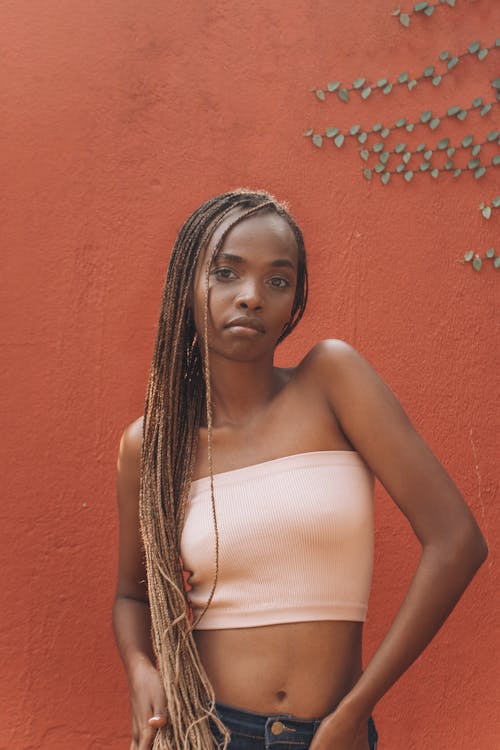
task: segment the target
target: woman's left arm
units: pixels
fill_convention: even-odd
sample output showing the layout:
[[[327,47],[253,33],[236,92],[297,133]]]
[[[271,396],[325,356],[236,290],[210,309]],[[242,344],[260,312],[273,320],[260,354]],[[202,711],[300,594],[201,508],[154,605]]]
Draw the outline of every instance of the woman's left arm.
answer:
[[[394,394],[363,357],[348,343],[333,339],[320,342],[314,350],[314,368],[329,404],[347,437],[407,518],[422,546],[421,558],[405,597],[385,637],[356,684],[331,715],[324,720],[315,736],[311,750],[331,747],[333,738],[339,750],[353,750],[359,746],[354,739],[380,699],[426,647],[450,613],[488,554],[486,542],[468,506],[444,468],[412,425]]]

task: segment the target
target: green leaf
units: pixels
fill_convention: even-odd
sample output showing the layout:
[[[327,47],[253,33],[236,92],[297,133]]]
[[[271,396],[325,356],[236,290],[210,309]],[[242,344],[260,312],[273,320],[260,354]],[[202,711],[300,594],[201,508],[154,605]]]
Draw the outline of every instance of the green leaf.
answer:
[[[472,107],[475,108],[481,105],[483,101],[482,97],[476,97],[472,102]]]
[[[387,138],[390,134],[390,130],[387,128],[383,128],[380,134],[382,138]]]
[[[440,83],[442,79],[442,75],[438,75],[432,78],[432,83],[434,86],[438,86]]]
[[[500,164],[500,154],[496,154],[498,155],[493,156],[491,163],[494,166],[496,166]]]
[[[492,211],[490,206],[485,206],[482,210],[482,214],[485,219],[489,219],[491,216]]]
[[[363,171],[363,173],[364,177],[368,180],[371,180],[372,176],[372,170],[367,168],[366,167]]]
[[[382,128],[383,127],[381,123],[375,123],[372,128],[372,132],[377,133],[375,132],[379,132]]]
[[[428,66],[424,69],[423,74],[423,76],[426,77],[430,77],[434,74],[435,68],[434,66]]]
[[[406,118],[404,117],[400,118],[395,122],[395,127],[399,128],[404,126],[406,122]]]
[[[428,161],[423,161],[420,165],[420,170],[423,171],[427,171],[430,166],[430,162]]]
[[[357,78],[353,83],[353,88],[356,89],[362,88],[366,80],[365,78]]]
[[[435,129],[439,126],[440,122],[440,118],[434,118],[430,121],[429,126],[433,131]]]
[[[488,103],[484,105],[480,111],[480,116],[483,116],[488,113],[491,109],[491,105],[492,104]]]
[[[433,169],[432,169],[430,173],[433,178],[436,179],[439,175],[439,169],[435,168]]]
[[[319,100],[323,101],[326,99],[326,95],[324,91],[320,89],[317,89],[315,92],[316,95]]]
[[[430,5],[432,6],[428,6],[424,11],[425,15],[430,16],[433,14],[434,10],[434,6]]]
[[[427,2],[417,2],[414,6],[414,11],[417,12],[424,10],[427,6]]]
[[[469,45],[468,50],[469,53],[474,54],[479,50],[481,45],[480,41],[475,41]]]
[[[456,150],[455,147],[450,147],[448,148],[447,148],[446,152],[449,157],[453,156]]]
[[[449,54],[450,54],[448,50],[445,50],[440,53],[439,58],[440,60],[445,61],[447,58],[448,60]]]
[[[406,147],[406,144],[401,142],[402,143],[397,143],[394,148],[395,153],[400,153],[404,151]]]
[[[475,169],[479,166],[480,162],[480,159],[475,158],[475,159],[470,160],[467,165],[468,169]]]
[[[410,182],[413,177],[413,173],[414,174],[412,170],[409,170],[404,173],[404,179],[408,182]]]
[[[493,264],[495,269],[499,268],[500,266],[500,256],[496,256],[493,262]]]
[[[495,89],[500,90],[500,78],[498,78],[493,81],[492,80],[492,85]]]
[[[447,64],[448,71],[455,67],[458,63],[459,62],[459,58],[455,56],[451,58],[450,58]]]
[[[488,49],[484,48],[483,48],[479,50],[477,54],[477,58],[481,61],[485,59],[485,58],[488,54]]]
[[[457,115],[457,119],[464,121],[466,118],[468,113],[467,110],[461,110]]]
[[[481,144],[475,144],[472,149],[471,152],[472,156],[476,156],[481,150]]]
[[[416,151],[419,152],[423,151],[426,147],[426,144],[422,143],[416,147]]]
[[[330,82],[327,84],[327,88],[329,92],[333,92],[337,90],[339,88],[340,84],[340,82],[338,81],[333,81],[335,82]]]
[[[339,132],[339,128],[335,127],[331,127],[326,130],[326,137],[331,138],[335,137],[340,131]]]
[[[312,135],[314,131],[312,127],[304,132],[304,136],[310,136]]]
[[[417,85],[417,80],[415,79],[413,79],[408,82],[407,86],[410,91]]]
[[[416,123],[407,123],[405,127],[405,129],[408,131],[406,132],[411,132],[414,130],[415,124]]]
[[[383,141],[378,141],[380,142],[377,142],[373,145],[372,150],[376,153],[377,153],[383,150],[385,145]]]
[[[366,142],[368,135],[367,133],[363,131],[358,136],[358,142],[362,144],[363,144]]]
[[[490,142],[497,139],[498,138],[500,134],[500,130],[494,130],[489,132],[487,136],[487,141]]]
[[[447,0],[448,5],[451,7],[455,7],[455,0]]]
[[[447,137],[438,142],[437,147],[439,150],[443,150],[447,148],[450,141],[451,140]]]
[[[403,163],[401,163],[396,166],[395,171],[399,173],[405,170],[405,164]]]
[[[409,74],[408,72],[404,72],[399,75],[398,75],[397,79],[399,83],[404,83],[409,80]]]
[[[384,95],[390,93],[392,89],[392,85],[393,84],[389,83],[382,89],[382,92]]]
[[[383,163],[377,163],[374,168],[374,171],[378,173],[383,172],[385,169],[385,167]]]
[[[495,250],[494,247],[492,247],[487,249],[485,254],[487,258],[493,258],[495,254]]]
[[[313,144],[317,147],[319,148],[322,146],[323,140],[321,135],[319,134],[314,134],[312,140]]]
[[[460,168],[456,168],[453,173],[453,176],[456,177],[460,175],[462,171],[462,169]]]
[[[377,81],[377,87],[381,88],[385,86],[388,82],[388,79],[386,78],[382,78]]]
[[[474,256],[474,251],[472,250],[468,250],[464,255],[464,259],[467,263],[468,262],[472,260]]]
[[[337,147],[339,148],[343,145],[345,138],[344,134],[340,133],[334,138],[334,142]]]
[[[426,160],[430,160],[432,158],[433,152],[432,150],[426,150],[423,155]]]
[[[422,113],[420,117],[420,122],[425,123],[429,122],[432,116],[432,112],[430,111],[426,111]]]
[[[361,127],[359,124],[355,124],[354,126],[353,124],[349,130],[349,133],[354,136],[355,135],[360,131]]]
[[[361,98],[363,99],[367,99],[370,95],[372,91],[371,87],[367,87],[363,89],[361,93]]]
[[[411,153],[409,152],[405,152],[402,157],[403,162],[407,165],[411,158]]]
[[[483,166],[482,166],[475,170],[474,177],[477,179],[481,178],[485,173],[486,172],[486,168]]]
[[[480,257],[476,255],[472,263],[473,269],[479,272],[482,266],[482,261]]]
[[[473,135],[468,135],[462,139],[462,146],[465,148],[469,147],[472,143],[473,141]]]
[[[360,154],[361,158],[365,161],[367,161],[369,157],[369,151],[365,149],[360,150]]]
[[[396,16],[400,14],[400,8],[397,8],[393,10],[392,9],[391,14],[392,16]]]
[[[408,28],[410,24],[410,16],[406,13],[401,13],[399,16],[400,22],[404,27]]]
[[[457,114],[461,110],[460,106],[456,105],[454,105],[447,110],[447,115],[449,116],[453,116]]]
[[[453,162],[452,160],[448,160],[444,165],[444,169],[448,171],[452,169],[453,167]]]
[[[338,97],[344,102],[350,101],[349,100],[349,93],[347,89],[345,88],[340,88],[338,91]]]
[[[500,207],[500,195],[496,195],[492,200],[492,203],[493,207],[497,208]]]
[[[380,154],[379,159],[383,164],[386,164],[388,160],[390,155],[389,152],[385,151]]]
[[[381,180],[384,185],[387,185],[390,180],[391,176],[391,173],[389,172],[385,172],[385,173],[381,175]]]

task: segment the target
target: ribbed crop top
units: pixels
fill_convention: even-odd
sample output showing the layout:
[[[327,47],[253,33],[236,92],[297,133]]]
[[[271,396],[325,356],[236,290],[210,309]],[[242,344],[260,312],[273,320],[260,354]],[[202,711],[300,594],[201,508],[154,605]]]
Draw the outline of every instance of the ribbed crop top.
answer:
[[[279,623],[318,620],[365,620],[371,584],[373,561],[373,503],[374,475],[356,451],[326,450],[289,455],[214,475],[214,492],[219,534],[219,573],[213,600],[195,629],[218,629],[248,627]],[[200,614],[209,597],[215,572],[215,536],[210,495],[210,476],[192,482],[181,540],[181,555],[185,569],[191,571],[189,597],[195,618]]]

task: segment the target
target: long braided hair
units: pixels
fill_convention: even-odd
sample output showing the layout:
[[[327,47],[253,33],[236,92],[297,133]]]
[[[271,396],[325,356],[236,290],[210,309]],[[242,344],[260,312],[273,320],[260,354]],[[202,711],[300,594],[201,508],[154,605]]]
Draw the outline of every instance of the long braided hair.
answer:
[[[238,222],[260,210],[273,211],[286,220],[294,233],[298,248],[298,268],[296,292],[290,318],[277,343],[284,339],[298,323],[305,309],[308,287],[305,249],[302,234],[286,205],[264,191],[251,191],[243,188],[215,196],[196,209],[183,225],[175,241],[163,291],[157,335],[148,383],[143,422],[139,516],[146,563],[153,646],[167,701],[167,723],[155,736],[153,750],[209,750],[219,747],[211,726],[211,720],[222,736],[224,750],[231,736],[215,712],[215,694],[199,658],[192,631],[207,609],[212,599],[217,581],[219,545],[213,484],[212,441],[212,411],[208,349],[208,279],[210,266],[228,231]],[[215,532],[215,576],[208,602],[194,623],[190,621],[180,558],[180,542],[198,442],[199,430],[204,412],[207,420],[212,510]],[[224,230],[206,266],[204,326],[203,345],[199,346],[190,305],[190,297],[196,268],[215,230],[233,212],[235,217]]]

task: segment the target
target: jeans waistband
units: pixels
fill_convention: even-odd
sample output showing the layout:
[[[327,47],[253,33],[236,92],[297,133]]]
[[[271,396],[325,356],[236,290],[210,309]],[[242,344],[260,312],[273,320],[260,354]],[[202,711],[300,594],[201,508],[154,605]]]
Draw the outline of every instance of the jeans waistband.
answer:
[[[323,718],[301,718],[289,713],[260,713],[230,705],[216,702],[215,706],[218,716],[231,732],[232,730],[243,736],[254,739],[262,739],[266,744],[267,748],[275,743],[280,744],[288,742],[293,743],[304,743],[308,745],[321,722]],[[372,717],[370,715],[367,730],[369,746],[373,750],[377,747],[378,734]]]

